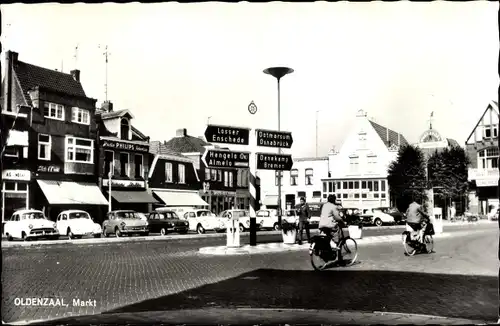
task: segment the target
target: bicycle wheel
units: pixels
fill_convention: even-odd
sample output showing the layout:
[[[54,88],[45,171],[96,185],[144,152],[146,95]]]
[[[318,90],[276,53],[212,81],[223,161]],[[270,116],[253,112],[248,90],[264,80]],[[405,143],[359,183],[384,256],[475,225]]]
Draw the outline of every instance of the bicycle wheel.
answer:
[[[319,271],[323,270],[327,265],[329,261],[325,259],[325,253],[323,253],[321,249],[316,248],[316,243],[312,243],[310,247],[310,258],[311,264],[314,269],[314,270]]]
[[[432,253],[433,251],[434,246],[433,237],[430,235],[425,235],[424,240],[424,242],[427,254],[428,253]]]
[[[357,250],[357,244],[355,240],[349,237],[347,237],[341,241],[340,248],[340,257],[342,261],[345,266],[350,266],[356,262],[357,256],[358,255]]]
[[[404,233],[402,235],[402,240],[406,254],[410,256],[411,256],[415,255],[416,251],[416,248],[412,247],[408,238],[411,237]]]

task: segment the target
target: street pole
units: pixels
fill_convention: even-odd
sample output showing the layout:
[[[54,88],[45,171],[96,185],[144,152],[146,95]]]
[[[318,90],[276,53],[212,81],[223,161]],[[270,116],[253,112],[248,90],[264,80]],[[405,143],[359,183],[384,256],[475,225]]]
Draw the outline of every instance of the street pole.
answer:
[[[316,159],[318,156],[318,112],[320,111],[316,111]]]
[[[264,73],[271,75],[277,79],[278,101],[278,131],[281,131],[280,116],[280,82],[281,78],[288,74],[295,72],[292,68],[284,67],[272,67],[264,70]],[[282,202],[281,193],[282,175],[282,171],[277,171],[278,173],[278,224],[281,225],[282,215]],[[282,153],[281,152],[281,148],[278,148],[278,154]]]
[[[108,174],[108,212],[111,212],[112,210],[112,176],[114,169],[114,162],[110,163],[110,170]]]

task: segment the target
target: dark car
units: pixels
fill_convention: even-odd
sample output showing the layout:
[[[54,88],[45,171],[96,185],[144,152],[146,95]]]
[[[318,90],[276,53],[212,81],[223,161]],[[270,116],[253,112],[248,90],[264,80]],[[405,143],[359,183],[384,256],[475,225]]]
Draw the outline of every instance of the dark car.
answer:
[[[343,215],[344,220],[346,221],[347,225],[358,225],[362,220],[360,216],[360,210],[356,208],[341,208],[340,210]]]
[[[175,212],[171,211],[163,211],[161,212],[152,212],[148,214],[147,219],[149,224],[149,228],[150,232],[155,233],[160,233],[161,235],[165,235],[170,232],[176,232],[182,234],[188,233],[189,228],[189,224],[186,220],[181,220]]]

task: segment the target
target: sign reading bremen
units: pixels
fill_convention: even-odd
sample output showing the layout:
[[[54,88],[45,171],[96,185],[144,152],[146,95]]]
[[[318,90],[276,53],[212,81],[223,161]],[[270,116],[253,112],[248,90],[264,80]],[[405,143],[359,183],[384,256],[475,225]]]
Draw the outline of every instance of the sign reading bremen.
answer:
[[[278,148],[291,148],[293,141],[291,132],[281,131],[273,131],[260,129],[256,129],[257,139],[257,144],[258,146]]]
[[[256,153],[257,157],[257,169],[266,170],[275,170],[288,171],[292,169],[293,163],[292,156],[289,154],[282,154],[260,153]]]
[[[211,167],[220,168],[249,168],[249,159],[250,153],[246,152],[237,151],[219,150],[209,149],[211,150],[206,150],[202,157],[202,161],[207,168],[213,168]]]
[[[249,145],[249,128],[241,128],[225,126],[208,125],[205,131],[205,137],[208,143],[214,143],[233,144],[237,145]]]

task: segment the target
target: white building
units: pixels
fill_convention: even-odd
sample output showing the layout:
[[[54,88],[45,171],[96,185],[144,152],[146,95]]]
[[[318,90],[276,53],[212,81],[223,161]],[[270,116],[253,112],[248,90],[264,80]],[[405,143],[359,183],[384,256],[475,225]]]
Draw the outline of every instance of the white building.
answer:
[[[321,201],[322,193],[322,186],[321,179],[328,177],[328,157],[320,157],[316,158],[293,158],[294,163],[291,171],[282,171],[282,189],[281,191],[282,207],[286,208],[290,208],[299,203],[301,197],[305,197],[308,202],[317,202]],[[261,188],[262,196],[261,204],[269,208],[277,208],[278,198],[278,174],[274,171],[264,171],[260,170],[259,174],[261,181]]]
[[[370,208],[390,205],[389,191],[387,181],[387,174],[390,163],[395,160],[400,146],[408,144],[407,140],[402,135],[367,118],[366,112],[359,110],[351,132],[347,137],[339,151],[329,154],[329,165],[330,177],[323,178],[323,197],[325,198],[330,194],[335,194],[344,207],[355,208]]]

